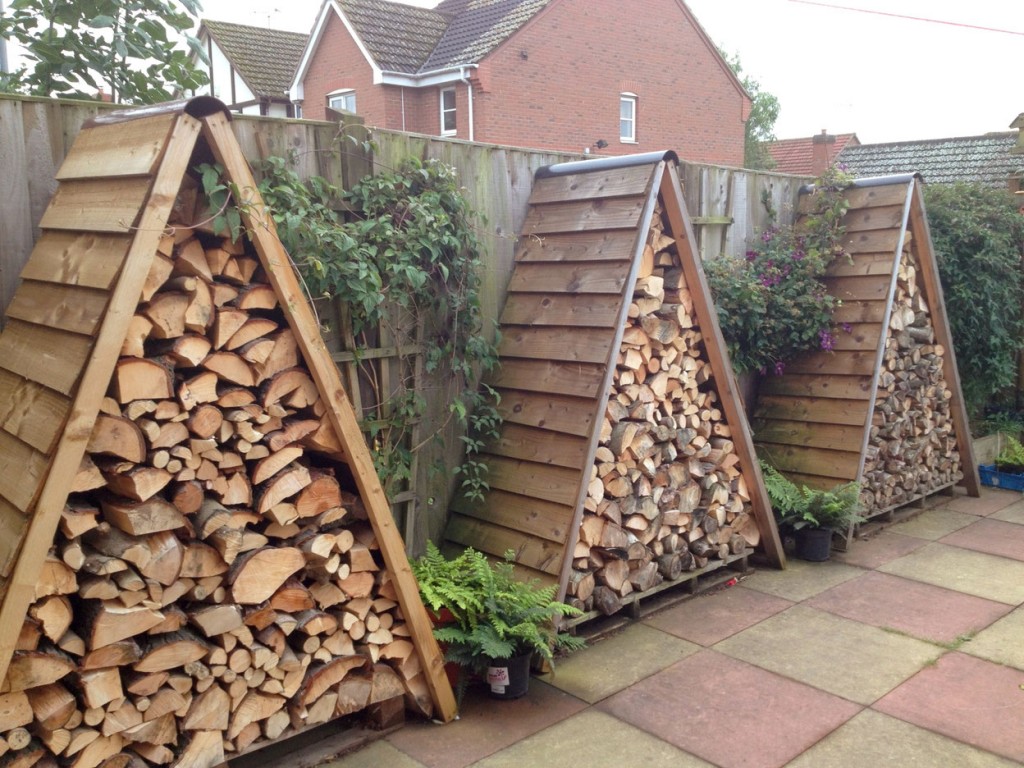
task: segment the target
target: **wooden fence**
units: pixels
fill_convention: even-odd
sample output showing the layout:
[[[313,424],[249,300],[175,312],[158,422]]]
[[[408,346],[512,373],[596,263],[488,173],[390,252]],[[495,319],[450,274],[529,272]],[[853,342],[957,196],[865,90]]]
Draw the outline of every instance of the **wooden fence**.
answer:
[[[499,317],[513,268],[516,237],[523,223],[536,169],[548,164],[581,159],[581,155],[513,148],[367,128],[357,118],[336,122],[299,121],[236,115],[232,127],[247,158],[253,162],[272,156],[294,156],[301,177],[320,175],[344,189],[365,175],[400,165],[405,157],[436,158],[457,168],[468,203],[481,214],[479,235],[484,250],[483,315],[488,321]],[[317,303],[327,341],[362,417],[370,421],[388,414],[387,383],[411,379],[428,407],[407,441],[420,447],[411,481],[389,491],[410,551],[421,552],[428,539],[438,540],[443,530],[452,484],[452,469],[459,463],[461,447],[448,409],[448,380],[425,374],[416,329],[392,330],[358,339],[347,329],[344,308]],[[4,180],[0,214],[0,309],[5,311],[38,233],[38,223],[56,186],[54,176],[84,121],[111,106],[96,102],[0,95],[0,179]],[[791,220],[802,178],[685,163],[680,169],[686,203],[693,220],[698,251],[703,258],[744,254],[747,241],[769,222],[763,200],[768,200],[783,222]],[[372,138],[376,151],[367,152],[362,143]]]

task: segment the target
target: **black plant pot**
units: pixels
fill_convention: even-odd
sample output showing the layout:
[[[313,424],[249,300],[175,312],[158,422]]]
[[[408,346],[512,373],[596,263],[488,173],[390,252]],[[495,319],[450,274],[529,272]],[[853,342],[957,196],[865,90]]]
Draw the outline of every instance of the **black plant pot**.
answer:
[[[830,559],[833,531],[828,528],[820,528],[804,527],[795,532],[795,555],[801,559],[814,562],[822,562]]]
[[[489,662],[486,679],[492,697],[500,699],[518,699],[527,693],[530,675],[530,664],[533,653],[526,654],[506,659],[494,659]]]

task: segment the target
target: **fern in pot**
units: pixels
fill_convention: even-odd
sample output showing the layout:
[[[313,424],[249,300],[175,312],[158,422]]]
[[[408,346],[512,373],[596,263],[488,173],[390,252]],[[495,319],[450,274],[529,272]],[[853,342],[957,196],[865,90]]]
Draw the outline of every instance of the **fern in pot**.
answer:
[[[446,559],[433,543],[428,543],[426,554],[411,563],[425,604],[442,620],[434,630],[435,637],[445,648],[446,660],[457,663],[462,670],[458,680],[458,697],[461,702],[470,673],[488,680],[493,695],[499,698],[517,698],[526,693],[531,659],[537,655],[552,664],[555,650],[574,650],[584,646],[583,640],[555,629],[555,618],[579,615],[579,611],[555,599],[556,585],[542,586],[538,580],[522,581],[514,577],[514,552],[507,552],[503,561],[492,562],[481,552],[468,548],[453,559]]]
[[[798,486],[783,475],[776,469],[762,460],[761,467],[770,502],[780,525],[793,531],[796,544],[795,554],[802,559],[814,561],[824,561],[830,558],[832,534],[848,530],[850,526],[862,521],[859,483],[853,482],[839,485],[827,491]]]

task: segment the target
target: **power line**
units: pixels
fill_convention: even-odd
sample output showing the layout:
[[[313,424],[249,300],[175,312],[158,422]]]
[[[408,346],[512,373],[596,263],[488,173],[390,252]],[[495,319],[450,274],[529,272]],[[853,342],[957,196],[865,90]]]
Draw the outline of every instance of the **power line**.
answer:
[[[916,21],[940,24],[977,30],[1001,33],[1020,36],[1024,36],[1024,32],[998,28],[981,26],[957,22],[899,14],[868,9],[842,6],[808,0],[788,0],[792,2],[827,8],[878,15]]]

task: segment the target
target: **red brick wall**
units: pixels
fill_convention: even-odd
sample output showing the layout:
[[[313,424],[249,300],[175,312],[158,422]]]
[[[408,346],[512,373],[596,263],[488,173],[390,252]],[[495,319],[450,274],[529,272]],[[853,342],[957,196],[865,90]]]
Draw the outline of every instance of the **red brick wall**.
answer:
[[[324,120],[327,103],[327,94],[339,89],[350,88],[356,90],[356,109],[369,125],[383,125],[386,115],[384,90],[373,85],[371,67],[339,18],[331,11],[324,33],[307,70],[303,83],[303,96],[302,114],[305,119]]]
[[[744,97],[675,0],[558,0],[490,55],[479,67],[484,92],[475,94],[476,140],[521,146],[580,151],[601,139],[609,143],[601,154],[618,154],[673,149],[686,161],[742,166],[744,141]],[[638,95],[636,144],[622,144],[619,139],[619,94],[628,91]]]
[[[675,0],[557,0],[472,70],[476,141],[579,152],[588,147],[602,154],[620,154],[673,149],[686,161],[742,166],[746,100],[713,51]],[[343,25],[333,14],[304,82],[304,118],[323,119],[327,92],[348,87],[356,89],[357,109],[369,125],[439,135],[439,87],[404,88],[404,123],[401,87],[372,85],[372,71]],[[619,142],[619,94],[628,91],[638,95],[636,144]],[[469,139],[467,88],[456,81],[458,138]],[[592,146],[601,138],[609,145],[599,150]]]

